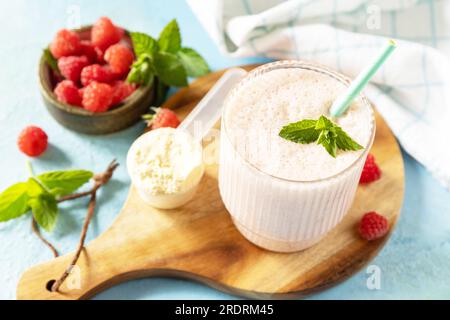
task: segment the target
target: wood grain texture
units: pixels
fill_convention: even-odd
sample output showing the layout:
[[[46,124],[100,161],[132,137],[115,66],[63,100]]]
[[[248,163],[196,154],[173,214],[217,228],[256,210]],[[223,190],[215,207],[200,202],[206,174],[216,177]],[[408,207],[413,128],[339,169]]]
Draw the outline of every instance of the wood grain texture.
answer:
[[[364,241],[357,234],[356,226],[362,214],[374,209],[387,217],[393,230],[400,213],[404,189],[403,161],[395,138],[381,117],[377,115],[377,133],[372,151],[375,155],[383,173],[382,179],[369,185],[359,187],[353,206],[341,223],[316,245],[302,252],[286,254],[270,252],[259,248],[247,241],[235,228],[219,196],[217,180],[217,165],[208,166],[196,197],[182,208],[171,210],[157,210],[143,203],[132,187],[125,205],[111,227],[88,245],[81,255],[77,268],[62,287],[60,293],[53,293],[46,290],[47,283],[61,274],[68,264],[72,255],[66,255],[34,267],[24,273],[18,285],[17,299],[86,299],[106,288],[127,280],[153,276],[171,276],[193,279],[229,293],[252,298],[275,298],[302,297],[329,287],[344,280],[359,270],[373,258],[383,246],[390,234],[382,239],[371,242]],[[188,88],[181,90],[167,101],[165,106],[176,109],[180,117],[184,117],[198,102],[224,71],[219,71],[199,79]],[[214,143],[204,147],[209,152],[218,152],[218,145]],[[246,66],[249,70],[255,66]]]

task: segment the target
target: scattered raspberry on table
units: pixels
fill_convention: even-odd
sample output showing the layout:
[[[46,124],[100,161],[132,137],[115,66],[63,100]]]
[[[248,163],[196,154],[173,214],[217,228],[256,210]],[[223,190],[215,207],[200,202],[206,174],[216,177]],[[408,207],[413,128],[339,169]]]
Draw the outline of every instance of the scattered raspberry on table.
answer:
[[[35,157],[39,156],[47,150],[48,144],[48,137],[46,133],[40,128],[36,126],[29,126],[22,130],[19,136],[18,141],[18,146],[21,151],[27,155],[31,157]]]
[[[365,162],[360,179],[360,184],[365,184],[373,182],[381,178],[381,171],[377,164],[376,165],[375,157],[371,154],[369,154]]]
[[[178,128],[180,121],[177,116],[172,110],[165,108],[152,108],[155,112],[154,114],[146,115],[143,117],[146,121],[151,130],[167,127]]]
[[[362,218],[359,225],[359,233],[361,237],[367,240],[373,240],[378,239],[384,236],[388,232],[389,228],[387,219],[383,216],[375,212],[367,212]]]

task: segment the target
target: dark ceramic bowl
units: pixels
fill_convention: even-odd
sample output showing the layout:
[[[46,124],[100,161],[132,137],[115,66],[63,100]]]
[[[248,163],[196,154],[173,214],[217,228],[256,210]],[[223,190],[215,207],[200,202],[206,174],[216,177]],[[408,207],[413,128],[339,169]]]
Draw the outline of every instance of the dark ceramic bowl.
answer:
[[[58,101],[53,91],[57,81],[53,72],[46,62],[43,55],[40,60],[39,73],[40,91],[46,106],[51,115],[61,124],[69,129],[79,132],[89,134],[106,134],[119,131],[128,127],[138,122],[143,114],[147,113],[154,99],[154,93],[153,86],[141,86],[129,97],[120,104],[103,113],[94,113],[79,107],[69,105]],[[89,39],[91,26],[87,26],[80,29],[74,30],[79,34],[82,39]],[[126,31],[125,41],[131,41],[128,36]]]

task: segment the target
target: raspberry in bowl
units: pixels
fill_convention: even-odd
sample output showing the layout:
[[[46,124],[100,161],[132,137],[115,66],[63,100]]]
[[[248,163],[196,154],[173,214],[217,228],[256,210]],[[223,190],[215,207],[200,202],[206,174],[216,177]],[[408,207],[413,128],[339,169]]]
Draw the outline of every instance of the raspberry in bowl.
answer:
[[[134,54],[131,40],[127,31],[117,26],[108,18],[102,17],[92,26],[88,26],[75,30],[69,30],[63,29],[57,32],[49,46],[48,52],[43,54],[39,68],[39,78],[41,93],[45,104],[49,112],[59,123],[72,130],[83,133],[92,134],[106,134],[122,130],[140,121],[142,115],[146,113],[154,98],[154,90],[152,85],[139,86],[126,82],[127,75],[134,58]],[[49,65],[45,54],[49,54],[54,58],[59,72],[55,72]]]

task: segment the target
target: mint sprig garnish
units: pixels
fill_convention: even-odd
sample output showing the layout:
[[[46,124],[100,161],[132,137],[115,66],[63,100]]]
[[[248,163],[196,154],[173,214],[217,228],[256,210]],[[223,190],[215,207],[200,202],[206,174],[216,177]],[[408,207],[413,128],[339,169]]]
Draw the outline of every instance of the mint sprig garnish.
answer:
[[[163,94],[167,91],[163,86],[173,86],[180,87],[188,85],[188,77],[198,77],[208,73],[210,71],[208,65],[198,52],[193,49],[182,47],[180,30],[177,21],[174,19],[168,23],[162,31],[157,40],[149,35],[138,32],[131,32],[130,36],[132,40],[134,50],[136,55],[136,59],[132,66],[127,79],[128,82],[144,85],[152,85],[156,77],[158,86],[157,90],[159,94]],[[156,99],[161,100],[160,95]]]
[[[307,144],[315,142],[323,146],[330,155],[335,158],[338,149],[345,151],[354,151],[362,149],[364,148],[355,141],[339,126],[331,120],[324,116],[322,116],[317,120],[306,119],[284,126],[279,133],[279,136],[285,139],[296,143]]]

